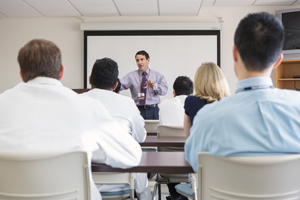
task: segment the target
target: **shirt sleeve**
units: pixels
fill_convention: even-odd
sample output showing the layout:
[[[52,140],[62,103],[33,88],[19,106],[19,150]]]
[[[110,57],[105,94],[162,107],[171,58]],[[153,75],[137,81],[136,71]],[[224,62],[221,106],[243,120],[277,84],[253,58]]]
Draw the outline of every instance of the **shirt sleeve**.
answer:
[[[156,82],[154,87],[152,88],[155,94],[161,95],[163,96],[167,94],[168,88],[167,82],[164,76],[160,74],[158,76],[157,82]]]
[[[121,85],[120,91],[125,90],[129,88],[130,88],[131,84],[131,73],[129,73],[120,79]]]
[[[110,114],[103,105],[99,102],[98,106],[94,107],[95,113],[95,126],[92,132],[89,132],[88,135],[92,135],[92,137],[87,137],[85,143],[88,147],[93,149],[92,161],[98,163],[104,163],[113,167],[122,168],[128,168],[136,166],[139,164],[142,154],[140,145],[135,141],[133,137],[114,120]],[[94,148],[91,146],[95,144]],[[89,146],[88,144],[93,144]]]
[[[137,142],[141,143],[145,141],[147,134],[147,133],[144,127],[145,126],[145,122],[143,118],[140,113],[140,112],[134,102],[133,100],[132,102],[132,121],[132,135]]]
[[[190,133],[191,133],[187,140],[186,140],[184,148],[186,160],[192,167],[195,173],[196,172],[197,174],[198,164],[197,160],[198,158],[198,152],[203,152],[207,151],[209,144],[206,142],[205,125],[201,125],[200,127],[200,124],[206,123],[202,121],[202,120],[196,117],[194,121],[195,121],[194,125],[191,126]]]

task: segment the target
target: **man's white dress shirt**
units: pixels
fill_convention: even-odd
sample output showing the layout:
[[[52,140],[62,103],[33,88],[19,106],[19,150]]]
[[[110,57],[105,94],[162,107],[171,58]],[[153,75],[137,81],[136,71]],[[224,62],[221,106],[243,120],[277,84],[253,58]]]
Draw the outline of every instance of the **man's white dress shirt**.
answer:
[[[123,128],[132,133],[133,138],[139,143],[144,142],[147,134],[144,128],[145,123],[143,118],[140,114],[140,112],[132,99],[129,97],[124,96],[108,90],[99,89],[95,88],[81,95],[86,96],[99,100],[105,107],[112,116]]]
[[[164,100],[163,102],[159,104],[160,111],[159,112],[159,116],[160,124],[163,125],[176,125],[183,126],[184,120],[184,103],[187,96],[188,95],[180,95],[173,98]]]
[[[83,96],[87,96],[100,101],[105,107],[112,116],[123,128],[127,130],[127,135],[129,135],[129,132],[132,133],[132,137],[138,142],[141,143],[145,140],[147,133],[144,127],[145,122],[133,100],[129,97],[124,96],[116,93],[112,91],[95,88],[81,95]],[[151,200],[151,192],[148,184],[147,173],[134,173],[135,181],[135,189],[139,196],[143,200]],[[107,192],[124,190],[129,189],[128,185],[120,184],[114,184],[112,185],[101,185],[99,189],[102,192]]]
[[[87,97],[81,96],[69,89],[63,86],[60,81],[50,78],[38,77],[26,83],[22,82],[18,84],[13,88],[5,91],[0,96],[0,150],[73,150],[83,150],[88,152],[89,161],[104,163],[113,167],[126,168],[137,166],[141,158],[141,152],[140,145],[114,120],[106,109],[100,102]],[[101,199],[101,196],[91,178],[91,192],[92,200]]]

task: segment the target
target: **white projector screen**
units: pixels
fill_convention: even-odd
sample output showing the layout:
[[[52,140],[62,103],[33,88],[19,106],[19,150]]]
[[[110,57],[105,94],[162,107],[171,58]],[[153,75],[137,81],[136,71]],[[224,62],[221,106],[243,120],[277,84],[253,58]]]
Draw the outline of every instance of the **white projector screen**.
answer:
[[[159,72],[164,75],[168,83],[169,90],[166,96],[161,96],[161,100],[173,97],[173,83],[177,76],[189,76],[193,81],[195,72],[202,62],[210,61],[217,63],[220,67],[220,31],[205,31],[193,30],[191,31],[85,31],[85,52],[84,59],[85,64],[84,73],[84,88],[90,88],[88,81],[95,60],[107,57],[117,61],[119,68],[119,78],[136,69],[135,54],[142,49],[149,53],[150,59],[149,68]],[[123,91],[120,93],[127,96],[131,96],[129,91]]]

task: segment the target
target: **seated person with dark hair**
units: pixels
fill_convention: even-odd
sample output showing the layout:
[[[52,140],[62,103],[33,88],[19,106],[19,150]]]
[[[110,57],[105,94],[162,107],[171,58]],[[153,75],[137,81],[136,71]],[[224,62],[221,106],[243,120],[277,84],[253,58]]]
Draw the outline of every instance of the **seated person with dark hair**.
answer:
[[[178,76],[175,81],[173,85],[173,94],[174,98],[164,100],[163,102],[159,104],[160,111],[159,112],[159,116],[160,124],[163,125],[176,125],[183,126],[184,120],[184,103],[187,96],[192,94],[193,92],[193,84],[192,80],[188,77],[184,76]]]
[[[184,103],[187,96],[192,94],[193,92],[193,83],[191,79],[189,77],[185,76],[178,76],[174,82],[173,87],[173,94],[174,98],[164,100],[163,102],[159,104],[159,116],[160,124],[163,125],[168,125],[183,126],[184,122]],[[167,200],[181,200],[185,199],[187,200],[187,198],[176,192],[175,186],[180,183],[168,183],[167,185],[171,196],[167,196]]]
[[[282,49],[284,38],[284,28],[281,22],[274,16],[264,12],[246,15],[240,22],[235,33],[234,40],[233,55],[235,72],[238,78],[235,94],[224,98],[220,101],[205,106],[196,114],[190,131],[190,135],[185,144],[186,159],[191,165],[196,173],[197,171],[197,156],[198,152],[208,152],[213,155],[222,156],[245,156],[300,153],[300,108],[299,104],[300,92],[275,88],[270,77],[272,70],[276,68],[281,62],[283,57],[282,53]]]
[[[61,52],[57,45],[49,41],[42,39],[36,39],[30,41],[21,48],[18,55],[18,60],[20,67],[20,75],[23,81],[19,83],[14,87],[0,94],[0,151],[39,151],[80,150],[88,152],[89,166],[89,170],[91,161],[104,163],[113,167],[122,168],[127,168],[139,165],[141,157],[140,145],[115,121],[106,109],[100,102],[90,98],[80,96],[69,88],[63,86],[60,80],[63,78],[64,68],[61,61]],[[91,200],[101,199],[100,194],[91,178],[90,180],[90,190]],[[23,180],[25,186],[28,180]]]
[[[119,76],[118,66],[116,62],[109,58],[103,58],[95,61],[90,78],[89,79],[92,89],[87,92],[82,94],[82,96],[87,96],[96,99],[101,102],[120,125],[128,131],[126,135],[132,134],[132,136],[136,141],[140,143],[144,141],[146,137],[146,131],[144,128],[144,120],[134,102],[131,98],[117,94],[113,90],[117,87],[118,83],[118,74]],[[151,193],[146,173],[135,173],[135,190],[140,200],[151,200]],[[100,188],[100,192],[116,191],[129,189],[127,185],[102,185]]]

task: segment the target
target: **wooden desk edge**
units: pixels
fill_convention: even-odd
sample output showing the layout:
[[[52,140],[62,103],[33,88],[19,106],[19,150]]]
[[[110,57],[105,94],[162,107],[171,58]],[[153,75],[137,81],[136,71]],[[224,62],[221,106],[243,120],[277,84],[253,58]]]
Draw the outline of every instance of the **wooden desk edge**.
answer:
[[[195,173],[192,168],[191,166],[184,166],[180,167],[180,172],[178,172],[178,169],[167,166],[155,167],[155,169],[154,169],[150,166],[141,166],[124,169],[117,168],[113,168],[107,165],[103,164],[92,163],[91,169],[92,167],[92,172],[142,172],[147,173],[145,172],[154,173],[167,173],[178,174],[191,173]]]

